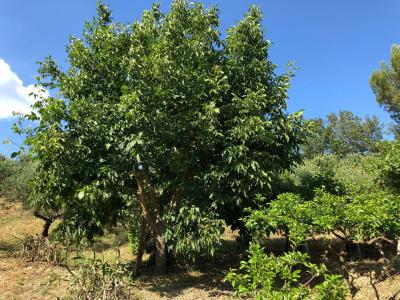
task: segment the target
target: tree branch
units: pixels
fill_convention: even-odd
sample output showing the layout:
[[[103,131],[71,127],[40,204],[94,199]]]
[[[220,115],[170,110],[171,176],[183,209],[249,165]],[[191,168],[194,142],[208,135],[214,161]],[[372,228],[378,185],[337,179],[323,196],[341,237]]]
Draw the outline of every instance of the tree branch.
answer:
[[[150,178],[149,169],[149,167],[147,163],[143,163],[143,172],[144,178],[148,186],[149,190],[150,198],[156,211],[158,216],[161,216],[161,208],[160,203],[158,198],[153,184]]]
[[[387,242],[391,244],[395,244],[395,242],[383,236],[379,236],[381,237],[377,237],[367,241],[353,241],[354,244],[358,244],[365,243],[369,245],[376,243],[378,241],[382,240]]]
[[[135,177],[138,189],[137,188],[137,193],[142,212],[143,216],[145,219],[147,223],[152,228],[155,233],[158,232],[158,228],[156,224],[156,219],[152,213],[151,212],[147,204],[146,199],[144,193],[144,184],[142,174],[141,172],[135,172]]]
[[[332,230],[331,233],[335,236],[341,240],[346,240],[346,238],[341,236],[334,232],[336,231]]]

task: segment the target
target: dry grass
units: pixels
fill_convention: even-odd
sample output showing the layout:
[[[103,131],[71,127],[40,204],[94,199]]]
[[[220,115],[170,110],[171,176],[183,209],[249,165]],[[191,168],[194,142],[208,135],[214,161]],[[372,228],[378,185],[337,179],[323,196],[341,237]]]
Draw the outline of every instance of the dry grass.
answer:
[[[59,296],[63,296],[67,286],[65,279],[66,272],[61,268],[38,263],[28,263],[20,259],[13,257],[12,253],[20,247],[21,240],[30,235],[40,234],[42,225],[41,221],[34,218],[30,212],[23,211],[19,204],[9,205],[4,199],[0,199],[0,283],[0,299],[55,299]]]
[[[21,240],[31,235],[40,234],[42,227],[42,221],[33,217],[31,212],[24,211],[19,204],[9,204],[4,199],[0,199],[0,299],[54,299],[65,297],[68,284],[68,273],[63,268],[41,263],[30,263],[14,257],[12,253],[20,247]],[[231,288],[223,282],[224,273],[231,267],[237,267],[241,258],[237,254],[236,233],[227,229],[223,236],[223,246],[213,259],[199,261],[197,266],[188,271],[176,269],[166,276],[156,277],[152,276],[150,272],[145,270],[143,274],[133,285],[134,299],[178,299],[182,300],[197,299],[233,299]],[[400,299],[400,260],[396,261],[391,265],[372,259],[365,259],[360,262],[351,262],[341,266],[332,256],[328,255],[326,246],[322,241],[310,243],[311,252],[314,260],[325,261],[334,272],[342,272],[344,267],[347,273],[350,291],[348,299],[369,300],[369,299],[390,300]],[[98,240],[94,250],[84,250],[84,256],[90,258],[97,257],[110,262],[117,261],[132,262],[134,258],[131,254],[127,240],[123,230],[119,230],[117,235],[111,234]],[[284,239],[277,236],[268,241],[267,248],[274,252],[282,251],[284,244]]]
[[[41,233],[43,222],[33,216],[31,212],[23,210],[20,204],[11,204],[0,198],[0,300],[17,299],[49,299],[64,298],[68,287],[68,272],[61,267],[52,266],[48,264],[27,262],[13,256],[14,252],[20,248],[22,240],[29,236]],[[210,262],[202,262],[202,266],[197,270],[188,271],[174,270],[167,276],[157,277],[151,276],[150,271],[144,270],[144,274],[134,284],[133,291],[134,299],[232,299],[232,294],[228,286],[222,282],[224,274],[220,272],[211,271]],[[130,262],[134,259],[131,253],[127,239],[122,232],[117,231],[118,235],[111,234],[98,240],[93,250],[86,250],[81,254],[88,258],[101,258],[109,262],[121,261]],[[227,232],[225,239],[230,239],[231,232]],[[144,256],[144,264],[148,257]]]

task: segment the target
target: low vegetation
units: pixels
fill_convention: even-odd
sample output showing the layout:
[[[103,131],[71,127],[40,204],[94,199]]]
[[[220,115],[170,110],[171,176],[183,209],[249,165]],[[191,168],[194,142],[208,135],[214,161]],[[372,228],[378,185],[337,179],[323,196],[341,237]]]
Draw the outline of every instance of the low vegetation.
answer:
[[[53,281],[65,283],[60,296],[71,299],[94,299],[221,298],[246,297],[260,299],[322,299],[327,300],[380,298],[395,299],[399,296],[400,208],[400,145],[398,141],[383,141],[383,127],[377,116],[361,118],[348,111],[330,114],[326,119],[305,120],[301,112],[287,113],[287,94],[293,72],[276,75],[276,67],[268,58],[270,43],[264,36],[261,11],[254,7],[223,38],[219,28],[218,9],[182,0],[174,0],[169,13],[163,13],[157,3],[142,15],[142,19],[132,24],[114,23],[108,7],[98,2],[96,19],[86,23],[82,38],[72,37],[67,49],[68,63],[65,71],[49,56],[40,64],[38,84],[52,91],[51,96],[35,102],[31,114],[23,115],[14,127],[16,132],[26,135],[25,148],[8,158],[0,156],[0,183],[1,209],[0,230],[5,229],[0,242],[1,259],[58,270]],[[394,47],[392,65],[373,75],[371,83],[380,103],[396,117],[397,92],[393,86],[385,95],[386,79],[396,79],[398,48]],[[12,235],[23,232],[23,236],[10,245]],[[24,222],[20,215],[36,217]],[[367,278],[369,286],[357,283]],[[23,127],[31,120],[36,126]]]

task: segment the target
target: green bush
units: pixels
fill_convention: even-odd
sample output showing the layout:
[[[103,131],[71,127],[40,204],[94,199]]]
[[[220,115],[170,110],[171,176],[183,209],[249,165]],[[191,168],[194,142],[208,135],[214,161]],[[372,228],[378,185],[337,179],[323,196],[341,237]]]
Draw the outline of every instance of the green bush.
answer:
[[[304,161],[303,165],[299,165],[290,173],[286,173],[282,174],[278,183],[275,187],[275,194],[290,192],[299,194],[305,199],[309,200],[314,197],[316,189],[321,188],[330,193],[336,195],[356,195],[360,193],[367,193],[374,192],[380,189],[378,178],[377,164],[379,159],[377,155],[367,155],[353,154],[343,158],[333,155],[318,156]]]
[[[251,296],[257,299],[285,300],[314,299],[330,299],[334,300],[345,299],[346,289],[342,276],[329,274],[325,265],[317,265],[309,262],[308,255],[297,251],[285,253],[281,256],[276,256],[272,254],[267,254],[258,243],[250,245],[249,252],[249,260],[241,262],[239,270],[233,269],[229,272],[225,278],[226,281],[230,282],[235,292],[239,296]],[[323,282],[315,285],[317,279]]]
[[[0,196],[6,198],[10,200],[21,200],[25,204],[26,204],[30,194],[30,190],[29,183],[33,177],[35,172],[35,165],[29,158],[25,157],[21,157],[17,160],[8,159],[1,155],[0,160]]]
[[[322,190],[317,190],[316,195],[312,200],[304,201],[299,195],[288,193],[278,196],[276,200],[272,201],[267,209],[252,210],[245,220],[245,224],[252,234],[260,240],[268,236],[270,232],[280,231],[286,234],[290,234],[291,240],[296,243],[300,243],[306,238],[320,234],[329,235],[331,233],[348,242],[353,241],[367,241],[375,238],[384,237],[394,240],[400,238],[400,197],[382,192],[362,194],[351,197],[333,195]]]
[[[379,168],[379,178],[384,187],[388,188],[392,191],[396,193],[400,193],[400,142],[396,142],[388,143],[384,146],[382,150],[382,154],[379,158],[378,164]]]

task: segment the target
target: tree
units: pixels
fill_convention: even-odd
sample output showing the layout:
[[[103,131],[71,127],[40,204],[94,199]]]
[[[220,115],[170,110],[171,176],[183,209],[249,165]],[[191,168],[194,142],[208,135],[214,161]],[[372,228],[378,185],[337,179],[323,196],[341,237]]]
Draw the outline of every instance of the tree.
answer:
[[[319,119],[310,120],[312,124],[312,132],[307,145],[303,148],[304,156],[310,158],[320,154],[324,154],[328,153],[343,156],[353,153],[365,154],[377,152],[377,142],[382,141],[382,133],[383,127],[377,116],[369,117],[367,116],[363,119],[355,115],[350,111],[340,111],[339,114],[332,113],[327,116],[327,120]]]
[[[212,250],[214,240],[221,227],[220,217],[230,225],[238,222],[243,213],[242,207],[251,206],[255,195],[269,191],[272,175],[291,167],[301,159],[298,145],[305,140],[306,132],[301,113],[287,114],[286,109],[287,92],[292,74],[274,75],[275,67],[267,58],[269,42],[264,39],[261,24],[262,13],[253,6],[238,25],[230,29],[225,40],[220,39],[218,12],[214,7],[204,9],[200,3],[189,3],[183,0],[175,0],[168,14],[162,14],[158,5],[143,14],[142,20],[129,25],[111,22],[111,12],[103,4],[98,3],[98,17],[91,23],[86,23],[83,39],[72,37],[67,50],[70,68],[63,72],[50,56],[43,62],[39,71],[39,84],[56,92],[56,96],[38,101],[33,108],[37,110],[24,118],[37,121],[38,125],[28,133],[26,143],[39,164],[37,178],[34,182],[33,201],[40,207],[62,211],[63,219],[59,227],[60,232],[90,236],[126,219],[136,224],[141,220],[149,227],[154,239],[155,270],[163,273],[167,267],[167,252]],[[145,234],[140,234],[140,248],[142,252]]]
[[[308,120],[310,127],[311,132],[307,140],[307,143],[301,147],[305,158],[312,158],[318,155],[324,154],[327,150],[327,141],[325,125],[325,121],[321,118],[317,118]]]
[[[390,66],[384,63],[381,64],[381,70],[373,72],[370,80],[370,84],[372,89],[376,96],[376,99],[379,105],[383,107],[391,116],[395,123],[394,130],[397,138],[400,132],[400,45],[393,45],[391,49],[391,62]]]
[[[382,144],[382,149],[379,157],[378,158],[378,168],[379,183],[383,186],[389,189],[392,193],[399,194],[400,190],[400,145],[399,141],[394,141],[390,142],[386,142],[385,144]]]

